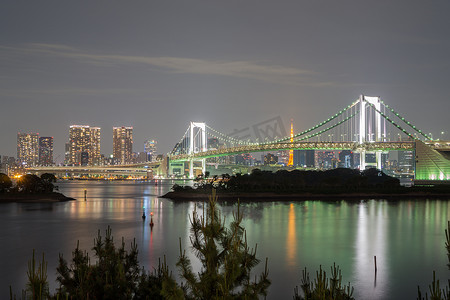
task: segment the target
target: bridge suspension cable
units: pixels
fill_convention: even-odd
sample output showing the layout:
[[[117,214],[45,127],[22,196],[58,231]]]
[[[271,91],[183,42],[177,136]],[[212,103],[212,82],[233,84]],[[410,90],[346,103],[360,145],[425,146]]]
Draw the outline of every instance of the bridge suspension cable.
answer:
[[[294,135],[294,138],[296,138],[306,134],[317,129],[318,128],[332,121],[342,115],[356,104],[359,101],[356,101],[351,104],[334,115],[333,116],[309,129],[303,131],[299,133]],[[291,136],[288,136],[269,143],[277,143],[289,140]],[[333,128],[336,127],[335,125]]]
[[[417,127],[413,125],[398,113],[393,109],[386,104],[381,100],[380,101],[381,103],[393,113],[400,119],[414,130],[426,138],[430,140],[433,140],[427,134],[423,133],[420,129],[416,128]]]
[[[246,144],[257,144],[255,143],[247,142],[242,140],[230,137],[229,136],[218,131],[207,125],[206,124],[206,128],[210,130],[220,136],[216,136],[209,132],[207,133],[210,135],[221,140],[222,141],[227,142],[233,144],[231,143]]]
[[[186,131],[178,143],[176,144],[175,145],[171,153],[172,154],[176,153],[177,151],[177,149],[187,149],[187,145],[184,145],[182,144],[186,142],[186,137],[189,131],[189,126]]]
[[[368,103],[372,108],[384,118],[398,129],[402,131],[405,134],[413,139],[415,139],[415,137],[399,125],[382,112],[375,108],[375,107],[372,103]],[[427,138],[428,138],[425,134],[424,136]]]
[[[294,140],[297,141],[302,141],[311,138],[315,137],[332,129],[340,125],[349,120],[355,116],[359,113],[359,110],[356,111],[356,112],[347,117],[335,124],[317,132],[313,134],[305,136],[301,138]]]

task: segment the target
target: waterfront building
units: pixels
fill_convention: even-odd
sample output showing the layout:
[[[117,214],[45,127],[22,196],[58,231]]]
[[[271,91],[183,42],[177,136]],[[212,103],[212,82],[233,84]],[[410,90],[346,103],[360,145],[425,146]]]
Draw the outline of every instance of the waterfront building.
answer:
[[[293,150],[293,166],[302,166],[302,168],[305,164],[304,162],[305,160],[305,155],[304,150]]]
[[[152,140],[148,139],[150,140],[145,141],[144,146],[144,151],[147,155],[147,161],[156,161],[157,151],[157,142],[156,140]]]
[[[291,150],[280,150],[275,153],[276,156],[278,156],[278,163],[283,165],[286,166],[288,165],[289,159],[289,155]],[[260,161],[264,161],[263,159]]]
[[[64,160],[64,165],[69,165],[70,163],[70,143],[65,143],[65,147]]]
[[[1,158],[0,168],[0,172],[7,174],[9,176],[12,174],[11,170],[15,169],[17,167],[16,164],[16,159],[13,157],[11,157],[3,155]]]
[[[337,168],[338,164],[338,159],[334,151],[316,151],[315,154],[315,167],[321,169],[332,169]]]
[[[343,150],[339,152],[339,167],[344,168],[354,168],[354,158],[353,151],[349,150]]]
[[[102,130],[98,127],[91,127],[88,125],[71,125],[69,132],[69,147],[70,157],[69,164],[74,165],[99,165],[100,161],[100,130]]]
[[[132,152],[133,140],[133,127],[127,127],[123,126],[121,127],[113,127],[113,155],[114,159],[118,161],[120,165],[121,164],[128,164],[132,162],[132,156],[133,150]]]
[[[240,165],[244,165],[249,166],[253,165],[253,160],[254,160],[251,154],[249,153],[245,153],[243,154],[239,154],[234,156],[235,158],[235,164]]]
[[[389,152],[384,152],[382,153],[381,154],[381,167],[383,170],[387,168],[389,159]]]
[[[293,153],[293,165],[296,166],[300,166],[306,168],[314,168],[315,164],[315,150],[294,150]]]
[[[278,163],[278,156],[275,155],[271,153],[269,153],[264,156],[264,165],[273,165]]]
[[[17,135],[17,156],[19,163],[29,166],[37,166],[39,161],[39,133],[20,133],[20,131]]]
[[[415,164],[415,160],[414,151],[406,150],[408,151],[399,151],[398,154],[398,166],[401,172],[402,173],[406,175],[412,175],[414,172]]]
[[[147,156],[146,152],[133,152],[132,159],[133,163],[143,163],[147,162]]]
[[[315,164],[315,150],[303,150],[301,151],[305,151],[305,160],[304,165],[309,168],[313,168]]]
[[[39,165],[42,166],[49,166],[53,165],[53,137],[39,137]]]

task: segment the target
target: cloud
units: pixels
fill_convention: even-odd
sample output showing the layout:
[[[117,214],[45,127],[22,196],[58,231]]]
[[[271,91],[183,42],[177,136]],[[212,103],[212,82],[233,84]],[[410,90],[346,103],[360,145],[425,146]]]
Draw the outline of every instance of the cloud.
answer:
[[[60,88],[52,88],[30,89],[25,88],[17,89],[0,89],[0,96],[5,97],[27,98],[31,98],[40,95],[51,96],[72,95],[94,96],[105,95],[127,95],[138,94],[144,92],[150,92],[147,90],[143,90],[132,88],[88,88],[66,87]]]
[[[287,85],[329,86],[336,84],[329,82],[323,82],[318,79],[319,74],[313,71],[304,69],[251,61],[240,61],[210,60],[194,58],[172,57],[160,56],[162,57],[138,56],[121,55],[113,54],[91,53],[69,46],[54,44],[43,44],[35,43],[20,47],[12,47],[0,46],[0,49],[25,53],[28,55],[42,55],[77,60],[84,63],[99,66],[136,65],[147,66],[160,69],[167,72],[183,74],[215,75],[249,79]]]

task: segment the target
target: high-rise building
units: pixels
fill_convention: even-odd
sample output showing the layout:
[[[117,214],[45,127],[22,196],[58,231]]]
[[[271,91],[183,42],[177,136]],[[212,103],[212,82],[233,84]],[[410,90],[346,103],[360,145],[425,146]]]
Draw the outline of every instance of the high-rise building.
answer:
[[[304,150],[293,150],[293,165],[296,166],[302,166],[302,168],[305,164],[305,155]]]
[[[100,127],[91,127],[88,125],[71,125],[69,132],[69,139],[70,159],[69,164],[74,165],[99,165],[100,161]]]
[[[40,137],[39,140],[39,165],[44,166],[49,166],[53,165],[53,137]]]
[[[268,153],[268,154],[264,156],[264,165],[270,165],[277,164],[278,162],[278,156],[273,155],[272,153]]]
[[[24,164],[28,166],[34,166],[38,165],[39,157],[39,133],[17,133],[17,156],[19,163]]]
[[[157,156],[157,141],[155,140],[147,140],[144,145],[144,152],[147,153],[147,160],[150,161],[155,161]]]
[[[314,168],[315,164],[315,150],[294,150],[293,155],[294,166],[299,166],[307,168]]]
[[[338,160],[334,151],[316,151],[315,154],[315,167],[321,169],[330,169],[337,168],[338,164]]]
[[[313,168],[315,165],[315,150],[305,150],[305,160],[304,164],[306,167]]]
[[[398,166],[402,173],[405,174],[412,174],[414,173],[415,165],[415,160],[414,151],[408,150],[406,151],[399,151],[398,154]]]
[[[339,152],[339,167],[344,168],[354,168],[354,158],[353,151],[349,150],[343,150]]]
[[[70,145],[72,145],[68,142],[69,143],[65,143],[64,164],[65,165],[69,165],[70,163]]]
[[[113,156],[115,160],[119,161],[120,164],[127,164],[132,162],[132,153],[133,137],[133,127],[127,127],[124,126],[120,127],[113,127]]]

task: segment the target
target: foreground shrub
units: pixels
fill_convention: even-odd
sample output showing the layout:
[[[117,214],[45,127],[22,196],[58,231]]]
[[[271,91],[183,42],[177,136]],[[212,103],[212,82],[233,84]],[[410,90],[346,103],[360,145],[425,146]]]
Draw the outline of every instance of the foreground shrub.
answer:
[[[418,299],[421,300],[425,299],[436,300],[450,300],[450,275],[448,281],[448,285],[441,289],[439,280],[436,279],[435,275],[435,271],[433,271],[433,280],[429,287],[430,298],[428,298],[428,292],[425,293],[425,298],[423,298],[421,293],[420,286],[418,286]],[[446,240],[445,247],[447,251],[448,262],[447,266],[450,271],[450,221],[448,221],[447,228],[445,231]]]
[[[297,286],[294,290],[294,300],[355,300],[352,296],[354,288],[349,285],[348,286],[342,285],[342,279],[341,270],[334,264],[331,268],[331,277],[327,278],[326,272],[320,267],[318,272],[316,272],[316,277],[314,281],[310,281],[309,274],[305,268],[302,272],[301,287],[304,296],[300,294]]]
[[[123,239],[120,247],[116,249],[110,229],[108,226],[104,240],[99,232],[93,249],[96,260],[95,264],[91,264],[89,254],[85,251],[80,250],[78,244],[72,255],[70,266],[61,254],[57,271],[57,280],[60,285],[58,292],[63,295],[67,294],[76,299],[84,299],[88,298],[95,299],[132,299],[132,296],[136,293],[138,281],[140,277],[140,269],[137,258],[138,254],[137,246],[134,240],[131,246],[130,251],[126,251]]]
[[[190,239],[193,251],[201,263],[201,269],[198,273],[194,272],[189,258],[182,249],[180,239],[180,257],[177,264],[183,282],[180,286],[171,275],[166,273],[162,292],[165,297],[171,299],[256,299],[260,296],[266,296],[270,282],[268,278],[267,259],[264,272],[257,278],[251,279],[251,270],[260,262],[256,257],[256,250],[248,247],[244,229],[241,224],[243,216],[239,209],[233,214],[234,218],[228,229],[224,226],[225,221],[216,206],[217,198],[214,191],[201,217],[195,208],[191,220],[191,234]]]

